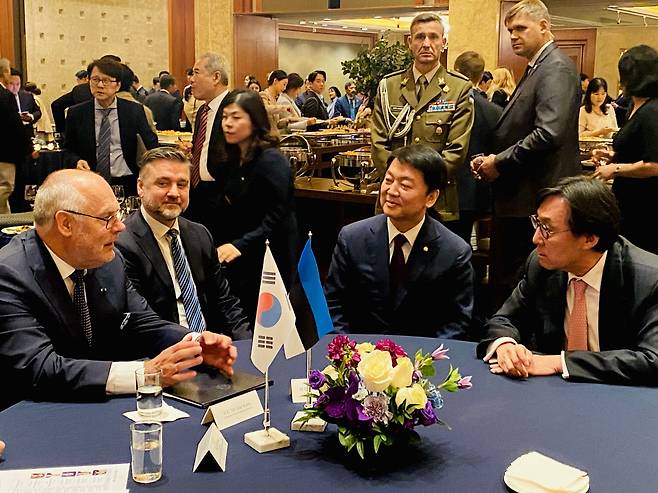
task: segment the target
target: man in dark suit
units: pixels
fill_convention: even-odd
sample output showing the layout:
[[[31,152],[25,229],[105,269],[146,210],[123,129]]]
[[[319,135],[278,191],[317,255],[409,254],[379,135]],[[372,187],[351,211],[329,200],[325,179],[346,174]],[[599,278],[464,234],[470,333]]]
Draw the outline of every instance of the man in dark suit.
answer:
[[[197,60],[193,68],[193,74],[190,80],[193,96],[198,100],[206,102],[198,110],[195,121],[192,145],[183,149],[192,153],[191,186],[191,195],[190,206],[184,215],[189,219],[200,223],[208,228],[215,241],[220,237],[221,225],[219,220],[224,203],[224,198],[214,179],[208,170],[220,166],[219,154],[211,151],[217,146],[221,131],[222,116],[219,112],[221,103],[228,92],[228,73],[226,61],[220,55],[213,53],[206,53]]]
[[[123,260],[113,249],[119,233],[125,229],[118,204],[108,184],[95,173],[69,169],[55,172],[48,177],[37,193],[34,210],[36,229],[16,237],[0,253],[0,369],[8,384],[1,397],[5,402],[26,398],[51,399],[98,399],[110,394],[135,393],[134,371],[139,368],[162,370],[162,383],[166,386],[194,377],[195,373],[189,369],[204,362],[231,374],[236,352],[228,337],[206,331],[194,338],[185,328],[159,318],[130,284],[124,272]],[[143,357],[153,358],[145,361],[129,361]]]
[[[480,55],[473,51],[468,51],[459,55],[456,59],[454,65],[455,70],[470,79],[472,86],[470,93],[474,103],[474,118],[465,163],[459,167],[457,174],[457,186],[459,202],[459,219],[445,224],[449,228],[470,244],[473,225],[476,220],[482,217],[490,211],[490,186],[482,180],[476,180],[470,171],[469,163],[475,155],[487,154],[491,151],[493,143],[493,131],[502,111],[499,106],[489,101],[478,88],[484,72],[485,61]]]
[[[42,114],[41,110],[35,100],[33,94],[22,89],[22,73],[16,69],[12,68],[8,89],[15,97],[18,109],[19,115],[23,123],[24,128],[29,138],[34,137],[34,124],[41,118]]]
[[[380,201],[384,213],[346,226],[339,234],[325,286],[326,297],[335,328],[340,332],[393,334],[435,337],[464,337],[469,327],[473,302],[473,273],[470,263],[471,249],[464,241],[426,213],[434,204],[447,181],[447,168],[439,153],[426,145],[413,145],[395,150],[389,158],[388,167],[380,192]]]
[[[334,109],[334,116],[341,116],[352,121],[355,121],[358,110],[362,103],[362,99],[357,96],[357,91],[356,84],[350,80],[345,83],[345,94],[337,99]]]
[[[64,147],[78,169],[92,170],[98,173],[113,185],[122,185],[127,196],[136,194],[138,134],[147,150],[158,146],[157,135],[149,128],[143,107],[139,104],[115,97],[121,86],[122,69],[119,63],[109,59],[99,59],[90,64],[90,82],[94,99],[70,108],[67,117],[67,128]]]
[[[183,106],[182,100],[171,95],[177,90],[175,78],[170,75],[166,74],[160,78],[160,90],[146,97],[144,104],[153,111],[156,127],[159,131],[166,130],[171,130],[180,131],[180,118]]]
[[[126,230],[119,237],[117,245],[125,260],[127,274],[133,285],[160,317],[193,329],[196,325],[210,327],[235,339],[243,339],[252,337],[247,318],[243,313],[237,298],[231,295],[227,280],[223,273],[211,235],[203,225],[189,221],[179,216],[187,208],[189,201],[190,162],[182,151],[169,148],[157,148],[146,153],[142,160],[138,182],[138,192],[142,202],[141,210],[131,215],[126,221]]]
[[[0,134],[0,214],[5,214],[10,212],[8,200],[14,189],[16,173],[16,167],[23,164],[31,149],[31,142],[24,131],[22,122],[19,116],[16,100],[13,94],[6,88],[10,81],[10,62],[5,58],[0,58],[0,123],[2,127]]]
[[[57,132],[64,133],[66,125],[66,109],[77,104],[87,101],[92,100],[93,98],[88,80],[88,73],[85,71],[79,71],[76,75],[77,84],[67,93],[54,100],[51,104],[51,109]],[[77,75],[82,75],[81,72],[85,72],[84,80]]]
[[[553,42],[548,11],[540,0],[522,0],[511,8],[504,20],[509,32],[513,51],[528,60],[526,71],[497,123],[494,138],[494,154],[477,158],[471,163],[474,173],[492,183],[494,202],[491,276],[496,308],[507,298],[518,281],[520,269],[532,248],[530,227],[526,217],[533,212],[537,192],[545,187],[554,185],[560,178],[580,174],[578,143],[579,81],[574,64]]]
[[[308,82],[309,88],[306,92],[304,102],[301,108],[302,116],[309,118],[314,118],[325,121],[329,119],[327,111],[327,107],[324,101],[322,94],[326,80],[326,72],[321,70],[315,70],[310,73],[307,80]]]
[[[145,100],[149,93],[148,92],[141,83],[137,75],[133,73],[133,79],[130,91],[134,98],[139,102],[143,104]]]
[[[536,229],[532,239],[537,248],[527,260],[524,276],[508,300],[486,325],[486,335],[477,348],[477,355],[490,363],[492,372],[518,377],[559,374],[568,379],[607,383],[658,385],[658,257],[640,249],[618,235],[620,212],[613,193],[600,181],[582,176],[563,179],[554,187],[543,190],[539,196],[537,214],[531,218]]]

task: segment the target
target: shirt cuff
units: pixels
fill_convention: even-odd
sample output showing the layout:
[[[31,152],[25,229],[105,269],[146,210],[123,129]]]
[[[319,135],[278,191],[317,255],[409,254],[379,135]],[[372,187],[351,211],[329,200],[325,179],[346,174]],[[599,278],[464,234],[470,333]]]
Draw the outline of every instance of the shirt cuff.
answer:
[[[488,362],[494,356],[496,351],[499,346],[505,343],[510,343],[517,344],[517,341],[510,337],[500,337],[489,344],[487,351],[483,359],[484,362]]]
[[[564,349],[560,354],[562,365],[562,376],[564,379],[568,379],[570,375],[569,374],[566,363],[566,355]]]
[[[136,393],[135,371],[144,367],[144,361],[123,361],[121,362],[112,362],[109,373],[106,385],[106,392],[108,395],[127,394]]]

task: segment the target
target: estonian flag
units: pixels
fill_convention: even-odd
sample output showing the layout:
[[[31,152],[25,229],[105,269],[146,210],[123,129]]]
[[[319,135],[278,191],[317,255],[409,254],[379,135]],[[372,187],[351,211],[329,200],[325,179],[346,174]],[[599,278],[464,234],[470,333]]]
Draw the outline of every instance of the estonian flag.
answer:
[[[307,350],[317,343],[321,337],[334,330],[333,323],[331,319],[321,283],[316,260],[311,247],[311,241],[309,237],[302,252],[298,265],[298,282],[294,283],[290,296],[291,302],[295,309],[297,331],[303,347]]]

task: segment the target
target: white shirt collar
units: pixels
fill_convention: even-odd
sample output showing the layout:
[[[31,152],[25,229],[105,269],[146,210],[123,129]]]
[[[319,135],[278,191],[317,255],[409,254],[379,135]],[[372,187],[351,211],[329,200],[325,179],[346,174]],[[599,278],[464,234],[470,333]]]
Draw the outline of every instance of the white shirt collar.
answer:
[[[216,114],[224,98],[228,93],[228,88],[223,92],[221,93],[217,96],[207,103],[210,109]]]
[[[107,108],[117,108],[117,99],[116,94],[113,101]],[[106,109],[101,106],[95,98],[94,99],[94,103],[95,109]]]
[[[598,261],[587,273],[581,277],[579,277],[571,273],[568,274],[568,283],[574,278],[583,280],[588,286],[600,292],[602,281],[603,272],[608,251],[605,251],[602,255]]]
[[[55,264],[63,280],[65,280],[71,276],[75,272],[75,268],[71,266],[52,251],[44,241],[44,245],[45,245]],[[86,268],[85,271],[86,274]]]
[[[441,66],[440,63],[437,63],[436,67],[425,74],[423,74],[419,71],[418,70],[414,64],[413,69],[414,81],[417,85],[418,81],[418,80],[421,75],[425,75],[425,77],[429,84],[429,82],[431,82],[434,76]]]
[[[551,39],[542,46],[532,58],[528,63],[528,65],[533,69],[538,59],[541,55],[552,42],[553,44],[553,40]]]
[[[140,211],[143,217],[157,239],[163,238],[167,233],[170,229],[174,229],[180,233],[178,219],[176,218],[174,223],[171,228],[167,226],[158,221],[149,214],[148,214],[143,205],[140,207]]]
[[[406,232],[402,233],[392,224],[391,220],[387,216],[388,239],[390,244],[398,234],[403,234],[406,238],[410,246],[413,247],[413,245],[425,220],[425,216],[424,214],[420,222],[412,228]]]

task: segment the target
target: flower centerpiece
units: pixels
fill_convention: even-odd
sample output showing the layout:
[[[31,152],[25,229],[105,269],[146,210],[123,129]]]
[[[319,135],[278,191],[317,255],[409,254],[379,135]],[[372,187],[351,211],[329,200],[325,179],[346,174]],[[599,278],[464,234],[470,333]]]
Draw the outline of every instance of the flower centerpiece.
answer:
[[[418,425],[446,424],[438,418],[437,411],[443,407],[442,389],[449,392],[471,388],[471,376],[462,377],[458,369],[451,366],[444,381],[436,387],[428,378],[435,375],[434,361],[448,359],[448,349],[440,346],[429,355],[419,350],[412,361],[403,347],[388,339],[383,339],[374,344],[367,342],[358,344],[346,336],[338,335],[328,346],[328,358],[331,363],[321,371],[313,370],[309,375],[309,385],[317,397],[313,406],[304,410],[304,416],[298,420],[302,423],[316,417],[338,425],[338,437],[341,444],[349,451],[355,447],[361,459],[365,458],[366,446],[378,453],[382,445],[390,446],[399,440],[417,436],[414,428]]]

